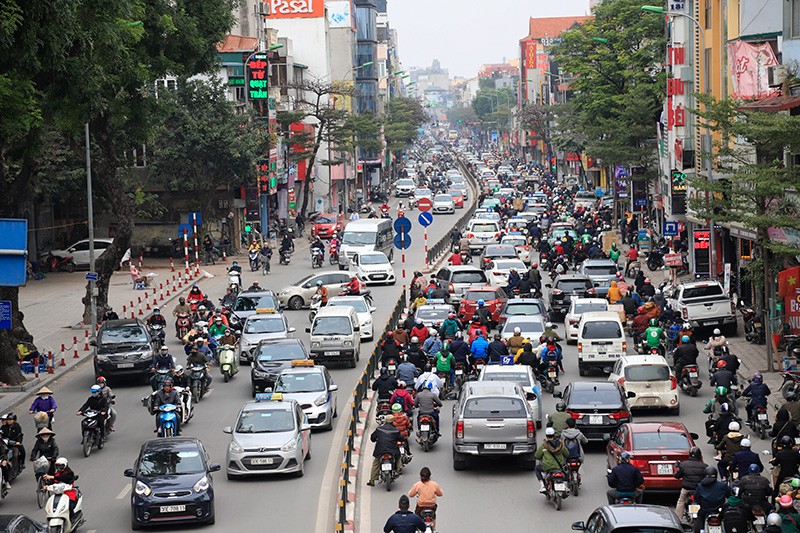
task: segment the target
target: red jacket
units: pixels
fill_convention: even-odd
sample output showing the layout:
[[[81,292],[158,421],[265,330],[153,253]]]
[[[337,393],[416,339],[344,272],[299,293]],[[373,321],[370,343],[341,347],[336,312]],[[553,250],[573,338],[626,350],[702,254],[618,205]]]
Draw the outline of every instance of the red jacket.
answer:
[[[413,337],[417,337],[421,346],[429,335],[427,326],[422,325],[418,326],[416,325],[411,329],[410,336]]]
[[[411,413],[414,405],[414,401],[413,397],[410,392],[406,389],[397,389],[392,396],[390,400],[392,404],[396,403],[400,403],[405,413]]]

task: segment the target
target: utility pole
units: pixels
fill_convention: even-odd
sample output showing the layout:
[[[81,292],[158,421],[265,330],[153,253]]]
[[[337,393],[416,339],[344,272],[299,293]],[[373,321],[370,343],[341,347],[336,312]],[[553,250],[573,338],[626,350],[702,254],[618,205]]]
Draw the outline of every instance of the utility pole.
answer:
[[[89,123],[85,122],[85,129],[86,176],[87,202],[88,233],[89,241],[89,268],[90,272],[95,272],[95,253],[93,207],[93,197],[91,171],[91,157],[90,138]],[[97,287],[95,279],[89,279],[90,289],[91,327],[91,331],[93,338],[96,334],[97,326]]]

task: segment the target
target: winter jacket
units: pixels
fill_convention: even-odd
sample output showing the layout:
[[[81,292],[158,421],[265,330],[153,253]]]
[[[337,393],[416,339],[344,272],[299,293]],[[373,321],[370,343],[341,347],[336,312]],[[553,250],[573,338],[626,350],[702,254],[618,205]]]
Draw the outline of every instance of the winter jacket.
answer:
[[[681,366],[693,365],[697,363],[697,359],[699,355],[699,351],[695,345],[691,343],[687,343],[679,346],[675,349],[673,356],[675,363],[681,363]]]
[[[483,359],[485,362],[487,359],[487,354],[489,345],[485,338],[479,337],[474,340],[471,345],[471,353],[473,360],[478,359]]]
[[[430,356],[434,355],[442,349],[442,341],[437,337],[428,337],[423,344],[423,351],[427,353]]]
[[[512,353],[516,354],[520,348],[521,349],[523,347],[525,338],[520,334],[514,333],[507,341],[508,350]]]
[[[403,411],[407,414],[410,414],[412,411],[414,403],[414,399],[409,391],[405,389],[397,389],[391,397],[390,401],[392,404],[399,403],[403,407]]]
[[[742,477],[738,480],[739,488],[739,495],[746,504],[753,505],[763,504],[767,499],[771,493],[772,489],[770,481],[765,477],[758,474],[750,474]]]
[[[561,437],[565,447],[567,450],[571,458],[577,457],[582,459],[584,457],[583,448],[583,444],[588,444],[588,440],[578,428],[567,428],[561,431]],[[574,454],[577,450],[577,455]]]
[[[566,420],[572,417],[570,414],[565,412],[557,411],[550,415],[548,421],[548,426],[552,427],[555,431],[555,436],[560,437],[563,431],[567,429]]]
[[[46,443],[42,438],[38,437],[31,451],[30,458],[33,461],[41,456],[48,458],[52,464],[59,455],[59,448],[52,434],[50,438]]]
[[[446,338],[450,337],[454,337],[456,333],[460,330],[459,325],[456,319],[446,318],[442,324],[441,332]]]
[[[614,488],[619,492],[627,492],[631,493],[636,491],[636,489],[644,484],[644,479],[639,469],[629,463],[620,463],[615,466],[607,476],[608,486]]]
[[[712,387],[721,386],[725,387],[730,390],[731,386],[736,380],[735,374],[726,368],[723,368],[718,370],[711,376],[710,383]]]
[[[423,344],[429,335],[428,328],[423,325],[418,325],[420,326],[415,326],[411,329],[410,334],[411,337],[417,337],[420,344]]]
[[[420,414],[429,414],[434,412],[437,407],[442,407],[442,402],[433,392],[426,389],[418,393],[414,404],[418,409]]]
[[[607,297],[611,305],[618,303],[622,298],[620,290],[616,281],[612,281],[608,290]]]
[[[771,393],[771,391],[765,383],[761,382],[756,382],[754,381],[749,384],[742,393],[743,396],[750,397],[750,405],[756,407],[762,407],[767,405],[767,398]]]
[[[783,480],[788,478],[797,476],[800,469],[800,454],[797,449],[780,449],[774,456],[770,463],[774,466],[779,468],[778,480]]]
[[[726,532],[740,532],[745,533],[750,531],[749,523],[753,516],[749,506],[744,503],[742,499],[735,496],[730,496],[722,507],[723,525]]]
[[[454,339],[450,345],[450,350],[456,362],[466,363],[470,352],[470,348],[468,344],[461,339]]]
[[[560,439],[545,440],[538,448],[535,453],[535,458],[539,460],[543,471],[546,472],[553,470],[560,470],[565,466],[568,453]]]
[[[398,365],[397,372],[397,377],[398,381],[403,381],[407,383],[412,383],[415,381],[418,370],[417,366],[411,362],[407,361]]]
[[[722,506],[726,499],[730,494],[730,487],[724,482],[718,481],[713,477],[705,477],[697,487],[694,492],[695,502],[699,504],[702,510],[708,513],[717,511]]]
[[[381,363],[384,367],[390,359],[400,360],[400,347],[398,343],[393,339],[386,339],[381,345]]]
[[[383,424],[374,430],[369,439],[376,444],[373,453],[373,457],[379,457],[383,454],[387,453],[396,456],[400,454],[397,442],[403,440],[401,433],[393,424]]]
[[[729,468],[731,472],[737,472],[740,478],[749,474],[749,466],[756,463],[759,467],[759,472],[763,472],[764,467],[758,454],[749,449],[745,448],[738,451],[734,454]]]
[[[372,383],[372,390],[377,392],[377,398],[386,398],[391,397],[392,393],[398,386],[396,378],[390,375],[385,376],[380,376]]]
[[[57,409],[57,405],[55,399],[51,396],[43,397],[45,396],[37,396],[34,400],[29,410],[29,411],[34,412],[48,412]]]
[[[394,417],[393,424],[400,432],[404,440],[408,439],[410,431],[412,430],[412,424],[410,420],[406,414],[402,411],[398,413],[394,413]]]
[[[702,461],[695,459],[688,459],[682,462],[681,462],[676,472],[673,474],[675,478],[682,479],[682,488],[691,491],[695,490],[698,485],[705,477],[705,469],[708,465]]]
[[[735,453],[742,449],[741,442],[744,437],[741,433],[732,431],[728,433],[716,447],[717,450],[721,451],[724,459],[728,461],[732,460]]]
[[[418,531],[422,532],[426,532],[426,526],[422,518],[410,511],[405,511],[399,510],[389,517],[383,529],[384,533],[414,533]]]
[[[493,363],[501,363],[501,357],[505,355],[509,355],[509,351],[507,346],[502,341],[498,340],[494,340],[489,344],[487,348],[488,358],[488,362]]]

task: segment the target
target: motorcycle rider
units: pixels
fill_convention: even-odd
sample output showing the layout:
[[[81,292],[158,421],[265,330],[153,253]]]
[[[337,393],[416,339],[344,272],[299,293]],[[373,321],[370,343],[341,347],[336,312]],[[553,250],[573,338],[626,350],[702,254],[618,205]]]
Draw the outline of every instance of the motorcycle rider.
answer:
[[[534,469],[535,473],[540,485],[539,490],[540,493],[544,493],[548,490],[545,484],[547,474],[548,475],[553,471],[563,470],[566,460],[568,456],[568,452],[561,439],[555,434],[555,430],[551,427],[547,427],[545,431],[545,438],[542,443],[536,450],[535,457],[538,461]]]
[[[428,381],[423,389],[417,393],[416,399],[414,401],[414,405],[418,410],[418,425],[419,423],[419,418],[424,415],[430,415],[435,422],[434,430],[439,437],[441,435],[439,431],[440,425],[439,413],[438,408],[443,405],[439,397],[438,393],[434,392],[434,387],[432,382]]]
[[[154,307],[153,312],[147,320],[146,323],[149,327],[157,325],[159,326],[166,327],[166,321],[164,317],[161,313],[159,307]]]
[[[312,255],[312,259],[314,254],[314,253],[318,253],[320,258],[320,264],[324,263],[325,253],[325,245],[319,236],[316,236],[313,243],[311,244],[310,248]]]
[[[107,420],[110,407],[110,403],[106,396],[102,394],[102,388],[96,384],[90,388],[90,395],[76,413],[79,417],[85,414],[83,413],[88,410],[93,410],[99,412],[100,417],[99,424],[100,433],[102,441],[106,439],[106,420]]]
[[[380,362],[382,366],[386,366],[389,360],[394,359],[398,365],[401,360],[401,347],[395,338],[394,332],[390,331],[386,333],[386,338],[380,343],[381,353],[381,357]]]
[[[166,369],[172,371],[174,370],[175,366],[174,358],[169,354],[169,350],[166,345],[162,345],[159,350],[159,353],[154,356],[151,367],[151,371],[153,374],[150,379],[150,384],[154,392],[158,387],[158,375],[157,371]]]
[[[233,292],[232,288],[228,287],[226,290],[226,294],[222,297],[219,304],[226,308],[230,308],[234,305],[236,300],[236,296]]]
[[[36,441],[31,451],[30,458],[31,463],[40,457],[45,457],[49,463],[49,473],[53,474],[55,467],[55,460],[59,454],[59,448],[55,440],[55,432],[48,428],[43,428],[36,434]]]
[[[456,334],[460,332],[460,325],[458,321],[454,312],[449,312],[447,318],[443,321],[441,326],[440,331],[444,339],[455,339]]]
[[[433,511],[435,520],[436,512],[438,507],[437,502],[437,497],[443,497],[443,492],[438,483],[431,479],[431,470],[427,467],[423,467],[420,472],[420,480],[414,484],[408,493],[409,498],[417,497],[417,502],[415,514],[421,516],[423,510],[430,509]]]
[[[551,322],[546,322],[544,332],[541,334],[549,339],[552,338],[554,342],[558,343],[563,341],[563,339],[555,330],[555,325]]]
[[[781,406],[789,413],[791,421],[795,424],[800,424],[800,402],[798,402],[797,397],[795,391],[791,390],[786,394],[786,402]]]
[[[208,330],[209,335],[213,338],[213,337],[222,336],[227,329],[227,326],[223,322],[223,317],[218,315],[214,317],[214,320]]]
[[[545,373],[551,361],[556,363],[555,367],[558,372],[564,373],[562,353],[559,347],[557,346],[552,338],[548,337],[544,348],[541,353],[540,373]]]
[[[406,383],[411,383],[415,382],[416,378],[419,374],[419,368],[413,363],[409,361],[404,361],[398,365],[397,372],[397,378],[398,382],[402,381]]]
[[[720,386],[725,387],[729,390],[732,390],[732,385],[738,384],[736,376],[732,371],[728,369],[726,361],[721,359],[717,363],[718,370],[710,377],[710,384],[713,386]]]
[[[477,308],[475,311],[474,316],[478,318],[481,324],[488,330],[491,328],[492,320],[492,314],[490,310],[485,306],[485,301],[481,298],[477,303]]]
[[[778,519],[782,522],[781,531],[784,532],[788,531],[793,533],[799,531],[800,531],[800,515],[795,511],[794,503],[791,498],[784,495],[778,500],[779,508],[777,512]]]
[[[724,335],[722,335],[720,329],[715,328],[712,335],[710,336],[705,348],[708,352],[711,357],[714,353],[714,348],[720,348],[727,346],[727,341]]]
[[[174,387],[185,388],[189,386],[189,376],[186,375],[184,367],[181,365],[176,365],[172,378]]]
[[[172,313],[175,318],[179,314],[184,313],[191,316],[191,308],[187,301],[185,297],[181,296],[179,299],[179,304],[175,306]]]
[[[697,487],[694,494],[695,502],[701,506],[694,524],[694,533],[699,533],[704,526],[706,518],[709,514],[717,512],[731,493],[730,488],[727,483],[717,480],[717,470],[712,466],[705,468],[705,476]]]
[[[627,494],[632,495],[636,503],[641,503],[643,491],[644,479],[639,469],[630,463],[631,456],[628,452],[624,451],[619,455],[619,462],[607,475],[607,482],[610,489],[607,493],[608,504],[612,505],[621,497]]]
[[[317,289],[315,294],[320,296],[321,300],[320,301],[320,306],[325,307],[328,302],[328,297],[329,293],[327,288],[324,285],[321,279],[316,282]]]
[[[733,457],[727,470],[732,474],[737,472],[739,479],[748,474],[751,465],[756,464],[759,468],[759,472],[763,471],[764,467],[758,454],[751,450],[751,441],[745,437],[741,442],[742,449],[734,453]]]
[[[393,392],[398,388],[398,382],[396,378],[388,372],[388,370],[385,366],[380,368],[379,377],[375,379],[371,387],[373,391],[376,391],[378,400],[387,400],[391,397]]]
[[[412,343],[414,342],[414,338],[417,338],[416,342],[424,345],[429,335],[428,329],[423,323],[422,318],[416,318],[415,324],[411,329],[410,334],[412,337]]]
[[[196,366],[202,366],[206,368],[205,372],[206,390],[209,389],[213,379],[208,370],[208,357],[197,349],[193,348],[190,353],[187,359],[187,366],[191,368],[191,367]]]
[[[800,472],[800,454],[795,446],[794,438],[785,435],[778,441],[777,448],[770,462],[774,469],[777,469],[777,480],[784,480],[797,477]],[[773,494],[777,496],[779,487],[776,486]]]
[[[488,348],[489,344],[483,335],[483,330],[477,331],[477,337],[472,342],[470,346],[470,352],[472,359],[472,364],[475,364],[476,360],[481,359],[485,361],[488,359]]]
[[[238,339],[233,333],[232,328],[226,328],[223,333],[223,336],[219,338],[218,345],[221,346],[228,345],[234,347],[238,344]]]
[[[412,301],[416,300],[419,296],[423,295],[426,288],[427,284],[424,277],[422,273],[418,271],[415,271],[410,286],[410,300]]]
[[[285,233],[282,238],[279,250],[280,255],[290,255],[294,247],[293,243],[292,238],[289,233]]]
[[[389,517],[383,529],[383,533],[414,533],[418,531],[424,533],[426,530],[426,525],[420,517],[410,511],[410,501],[408,496],[404,494],[399,498],[399,510]]]
[[[13,413],[8,413],[0,419],[0,436],[8,441],[8,445],[12,453],[16,456],[17,468],[17,473],[21,472],[25,467],[25,460],[26,454],[23,442],[24,435],[21,427],[17,420],[17,415]]]
[[[468,336],[468,340],[471,344],[477,337],[480,332],[485,339],[488,335],[488,330],[481,322],[479,317],[475,316],[474,315],[467,331]]]
[[[254,280],[251,285],[251,286],[246,289],[249,291],[257,291],[262,290],[260,284],[258,280]]]
[[[648,351],[653,348],[656,348],[663,353],[663,349],[662,342],[665,337],[664,330],[659,325],[659,321],[654,318],[649,321],[649,326],[645,331],[645,338]]]
[[[648,298],[654,298],[656,290],[652,284],[650,278],[645,278],[643,283],[641,287],[636,291],[644,301]]]
[[[693,446],[689,453],[688,459],[680,463],[672,476],[683,481],[676,507],[676,513],[679,518],[683,519],[686,508],[686,504],[690,494],[694,492],[699,484],[705,476],[705,471],[708,465],[702,461],[702,452],[697,446]]]
[[[719,459],[718,466],[720,477],[724,477],[726,470],[733,459],[735,453],[742,449],[742,442],[744,435],[740,433],[740,423],[733,421],[728,424],[728,432],[714,448],[719,452],[718,457]]]
[[[403,443],[406,454],[410,457],[413,455],[410,450],[409,443],[409,437],[413,430],[413,425],[407,414],[403,412],[401,404],[397,403],[394,403],[391,408],[393,418],[394,416],[393,424],[400,432],[403,438]]]
[[[342,286],[342,292],[348,295],[359,295],[361,291],[361,284],[357,276],[353,274],[349,282]]]
[[[430,363],[426,363],[423,373],[416,379],[413,387],[416,391],[420,391],[426,387],[429,382],[433,385],[433,392],[438,396],[443,385],[443,383],[436,372],[433,371],[433,367]]]
[[[32,403],[28,411],[36,417],[38,413],[46,413],[48,417],[48,428],[52,429],[52,423],[57,407],[57,403],[52,395],[53,393],[48,387],[44,386],[36,393],[36,398]]]
[[[442,341],[439,339],[437,329],[430,327],[432,328],[428,328],[428,336],[423,343],[422,348],[425,353],[431,358],[442,349]]]
[[[548,419],[547,426],[553,428],[556,436],[560,438],[563,432],[567,427],[567,420],[573,418],[570,414],[566,412],[566,403],[560,400],[556,405],[556,411],[549,416]]]
[[[523,347],[525,339],[522,335],[520,327],[515,327],[513,331],[513,335],[507,339],[507,344],[509,352],[516,356],[521,348]]]
[[[168,404],[176,405],[179,410],[182,405],[178,394],[173,387],[173,380],[169,377],[163,382],[162,389],[151,396],[151,412],[156,415],[155,418],[156,429],[154,432],[158,432],[159,423],[158,408],[163,405]],[[176,428],[175,429],[175,435],[180,436],[181,432],[180,427],[181,417],[179,414],[175,419]]]
[[[568,453],[568,459],[577,459],[583,462],[584,457],[583,446],[588,444],[588,440],[585,436],[576,426],[576,421],[571,416],[566,422],[566,428],[561,431],[561,438]]]
[[[739,478],[738,482],[739,492],[739,496],[745,503],[751,507],[760,507],[766,511],[772,510],[772,504],[768,501],[772,493],[772,487],[770,481],[765,477],[761,475],[762,466],[754,463],[750,465],[747,471],[747,475]]]
[[[455,364],[459,363],[466,367],[469,363],[468,358],[470,354],[470,346],[463,340],[461,332],[454,335],[454,337],[450,343],[450,351],[454,358]]]
[[[402,464],[399,447],[398,443],[403,440],[400,431],[393,425],[394,419],[393,415],[387,415],[384,420],[384,424],[376,428],[370,436],[370,440],[376,444],[373,453],[373,459],[368,486],[374,486],[380,474],[381,456],[385,454],[389,454],[394,458],[397,472],[402,472]]]
[[[510,355],[508,347],[502,340],[502,336],[498,333],[494,335],[494,340],[490,342],[487,348],[488,364],[501,364],[503,356],[507,356]]]
[[[746,405],[747,418],[747,422],[750,423],[754,421],[753,414],[753,409],[761,407],[767,407],[767,399],[771,392],[770,388],[763,381],[762,373],[756,372],[753,377],[750,383],[741,394],[749,399]]]
[[[683,367],[697,365],[697,359],[699,355],[699,351],[695,345],[690,342],[689,336],[684,335],[682,338],[682,344],[673,350],[673,358],[675,370],[675,373],[678,379],[681,379]]]
[[[453,386],[455,377],[454,370],[455,361],[454,357],[450,351],[450,343],[444,342],[440,351],[435,352],[435,365],[437,374],[442,373],[448,376],[450,385]]]
[[[201,302],[205,300],[205,297],[200,290],[198,284],[193,284],[185,300],[191,305],[197,305]]]
[[[403,406],[404,411],[410,418],[413,414],[414,398],[407,388],[406,382],[402,381],[398,381],[398,387],[391,396],[390,400],[390,404],[399,403]]]

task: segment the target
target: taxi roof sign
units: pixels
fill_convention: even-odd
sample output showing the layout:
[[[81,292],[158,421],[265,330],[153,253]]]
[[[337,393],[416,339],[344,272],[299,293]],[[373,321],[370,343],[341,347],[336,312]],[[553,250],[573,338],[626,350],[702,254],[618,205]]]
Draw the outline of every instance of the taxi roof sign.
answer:
[[[257,308],[256,310],[256,314],[271,314],[276,313],[276,309],[271,307],[266,307],[262,308]]]
[[[299,367],[314,367],[315,365],[314,361],[310,359],[307,359],[303,360],[292,360],[291,362],[291,366],[292,368]]]
[[[427,299],[427,303],[430,304],[444,304],[446,300],[442,299]]]
[[[282,398],[282,393],[257,393],[255,397],[256,402],[267,401],[282,401],[283,397]]]

